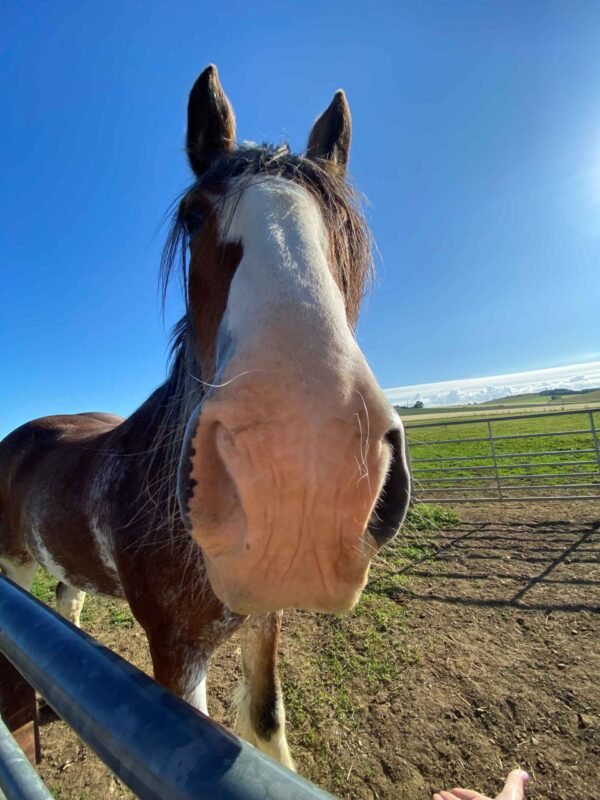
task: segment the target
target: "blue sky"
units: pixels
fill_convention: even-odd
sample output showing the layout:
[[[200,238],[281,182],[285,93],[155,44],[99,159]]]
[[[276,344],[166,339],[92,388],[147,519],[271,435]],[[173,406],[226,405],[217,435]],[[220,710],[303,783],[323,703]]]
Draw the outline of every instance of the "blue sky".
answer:
[[[165,228],[159,227],[167,207],[191,178],[182,151],[187,94],[199,70],[214,61],[237,114],[239,139],[289,141],[294,149],[303,149],[310,124],[340,86],[347,90],[355,127],[350,170],[370,202],[368,214],[382,257],[378,283],[360,318],[359,341],[382,386],[393,387],[519,372],[596,360],[600,350],[600,7],[595,1],[555,2],[387,2],[221,3],[138,0],[96,2],[0,0],[0,90],[2,94],[0,232],[2,307],[0,318],[0,432],[38,414],[96,409],[130,413],[164,377],[166,334],[158,312],[156,277]],[[169,301],[167,324],[175,319],[181,306],[174,295]]]

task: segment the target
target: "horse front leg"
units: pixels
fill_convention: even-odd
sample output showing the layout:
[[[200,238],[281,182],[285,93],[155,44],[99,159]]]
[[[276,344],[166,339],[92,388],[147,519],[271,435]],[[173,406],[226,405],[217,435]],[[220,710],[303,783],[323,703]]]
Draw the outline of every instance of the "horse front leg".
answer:
[[[278,648],[283,612],[273,612],[249,621],[243,633],[241,646],[244,674],[243,680],[237,694],[237,714],[235,730],[238,735],[290,769],[296,770],[285,735],[285,713],[280,683],[277,670]]]
[[[215,600],[214,604],[207,604],[201,612],[181,614],[171,613],[165,618],[159,612],[149,625],[147,619],[142,622],[148,638],[155,680],[208,716],[206,680],[211,658],[215,650],[225,641],[244,623],[245,618],[231,612]]]
[[[57,611],[64,617],[77,627],[80,627],[80,618],[86,596],[85,592],[77,589],[59,581],[56,587],[55,593],[56,597]]]
[[[20,559],[16,558],[12,559],[6,556],[0,556],[0,574],[4,574],[15,583],[26,591],[30,591],[31,589],[37,568],[37,562],[26,558]]]
[[[149,634],[149,641],[155,679],[169,690],[183,699],[195,708],[208,716],[206,684],[206,679],[213,650],[206,642],[188,642],[170,638],[162,638],[158,641]]]

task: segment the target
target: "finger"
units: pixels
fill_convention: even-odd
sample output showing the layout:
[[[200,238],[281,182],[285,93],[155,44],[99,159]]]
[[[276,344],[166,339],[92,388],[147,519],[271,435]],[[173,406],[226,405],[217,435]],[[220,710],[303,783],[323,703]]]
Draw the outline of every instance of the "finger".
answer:
[[[434,800],[462,800],[462,798],[455,794],[455,790],[451,791],[453,792],[447,791],[442,791],[434,796]]]
[[[479,793],[473,790],[464,789],[460,788],[454,788],[451,793],[459,800],[490,800]]]
[[[524,800],[525,794],[525,787],[529,779],[528,773],[518,768],[510,772],[504,787],[504,788],[495,800]]]

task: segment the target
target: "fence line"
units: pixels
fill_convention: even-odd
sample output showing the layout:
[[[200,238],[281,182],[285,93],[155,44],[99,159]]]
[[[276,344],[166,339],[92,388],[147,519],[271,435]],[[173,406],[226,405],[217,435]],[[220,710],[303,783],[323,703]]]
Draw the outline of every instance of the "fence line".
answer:
[[[490,502],[513,502],[575,499],[582,500],[600,500],[600,448],[598,430],[594,414],[600,412],[598,408],[507,416],[473,417],[466,419],[415,423],[413,416],[405,419],[410,470],[413,481],[413,497],[416,501],[437,503]],[[513,425],[530,420],[576,417],[578,427],[571,430],[550,430],[501,433],[496,426],[508,422]],[[560,449],[518,450],[518,443],[550,437],[576,437],[576,445]],[[479,426],[486,434],[446,438],[430,438],[429,429],[444,428],[450,433],[461,429],[455,426]],[[465,446],[471,449],[486,447],[487,451],[463,455]],[[510,452],[501,452],[506,442],[515,445]],[[536,460],[548,456],[555,456],[551,462]],[[586,427],[580,427],[579,419],[585,420]],[[509,474],[515,470],[521,470],[524,474]],[[440,436],[448,435],[440,431]]]
[[[425,423],[418,423],[410,425],[411,420],[415,419],[415,417],[408,417],[403,420],[405,425],[414,429],[419,428],[461,425],[468,424],[476,424],[486,422],[488,419],[493,422],[509,421],[514,423],[524,419],[543,418],[572,415],[586,415],[600,412],[600,405],[589,409],[585,409],[566,411],[557,411],[528,414],[516,414],[504,416],[497,416],[483,417],[476,416],[465,419],[454,419]]]
[[[0,650],[120,779],[142,800],[254,800],[333,800],[332,796],[274,761],[160,686],[148,676],[75,627],[6,578],[0,576]],[[10,797],[28,798],[36,795],[15,794]]]

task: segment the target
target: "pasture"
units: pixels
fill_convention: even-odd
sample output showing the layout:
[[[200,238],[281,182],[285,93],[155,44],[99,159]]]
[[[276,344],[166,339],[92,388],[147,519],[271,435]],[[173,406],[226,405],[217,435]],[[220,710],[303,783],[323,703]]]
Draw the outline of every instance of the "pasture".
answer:
[[[559,487],[575,482],[592,484],[586,493],[600,492],[600,468],[593,434],[590,428],[590,417],[587,413],[558,415],[546,414],[533,418],[515,418],[493,422],[494,443],[498,464],[498,474],[514,491],[524,484],[543,484]],[[488,425],[474,417],[472,422],[467,420],[461,425],[427,427],[425,422],[410,418],[405,422],[417,492],[426,485],[440,494],[453,485],[448,479],[464,478],[464,486],[478,489],[483,495],[487,487],[493,486],[493,459],[488,441],[472,441],[484,439],[488,436]],[[600,411],[597,407],[591,412],[596,431],[600,431]],[[502,437],[514,437],[534,433],[532,438],[519,439]],[[449,439],[458,439],[458,442],[437,443]],[[436,465],[435,459],[450,459]],[[553,453],[547,451],[565,451],[564,455]],[[457,417],[448,417],[447,422],[456,421]],[[422,478],[431,483],[421,483]],[[491,481],[481,480],[487,476]],[[542,473],[545,477],[537,478]]]
[[[416,408],[405,408],[397,406],[401,417],[411,421],[421,420],[429,422],[448,419],[459,419],[473,417],[503,416],[509,414],[520,415],[530,413],[543,413],[555,411],[576,410],[584,410],[597,408],[600,401],[600,389],[583,393],[548,396],[542,396],[538,394],[527,394],[474,404],[448,406]]]
[[[597,405],[600,400],[600,389],[594,389],[582,392],[570,393],[561,393],[558,391],[550,395],[542,395],[536,393],[517,395],[484,402],[481,405],[485,407],[502,407],[509,408],[513,406],[525,405],[530,407],[541,404],[552,406],[557,410],[563,406],[569,406],[573,404],[583,404],[587,406]]]
[[[367,591],[354,613],[340,617],[289,612],[284,629],[281,672],[286,700],[290,743],[300,772],[342,798],[392,800],[400,797],[424,800],[437,788],[467,783],[492,793],[503,775],[517,763],[532,773],[531,800],[597,799],[600,783],[596,769],[600,755],[598,674],[600,670],[598,647],[600,600],[600,507],[590,502],[559,505],[461,507],[457,514],[449,509],[416,508],[401,536],[376,559]],[[56,798],[86,800],[133,797],[71,731],[46,711],[43,716],[41,773]],[[143,669],[151,670],[145,636],[122,601],[88,597],[82,616],[82,627]],[[232,724],[230,699],[241,670],[236,637],[217,653],[209,681],[209,711],[217,720]],[[33,590],[52,605],[53,584],[40,573]]]

